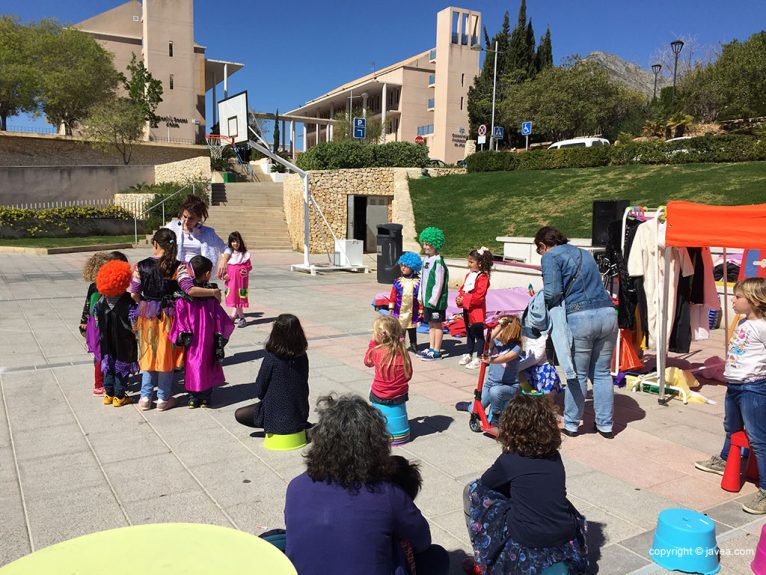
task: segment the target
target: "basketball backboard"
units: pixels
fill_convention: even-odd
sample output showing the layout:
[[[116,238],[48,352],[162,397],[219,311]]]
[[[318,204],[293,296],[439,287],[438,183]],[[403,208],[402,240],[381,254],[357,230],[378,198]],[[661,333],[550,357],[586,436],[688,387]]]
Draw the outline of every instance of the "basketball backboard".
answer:
[[[249,138],[248,129],[248,109],[247,92],[245,91],[222,100],[218,102],[219,133],[223,136],[227,136],[234,139],[234,142],[238,144],[247,142]]]

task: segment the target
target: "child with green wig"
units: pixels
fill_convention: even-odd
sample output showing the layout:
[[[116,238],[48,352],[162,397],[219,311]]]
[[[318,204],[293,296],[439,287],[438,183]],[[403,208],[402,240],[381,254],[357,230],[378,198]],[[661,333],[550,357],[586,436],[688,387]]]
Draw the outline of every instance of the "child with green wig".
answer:
[[[422,268],[421,279],[421,284],[418,296],[422,305],[424,321],[429,324],[429,348],[419,353],[419,357],[425,361],[432,361],[442,359],[441,348],[443,335],[442,326],[447,306],[449,273],[444,259],[439,253],[445,243],[443,231],[435,227],[428,227],[421,232],[419,240],[426,255]]]

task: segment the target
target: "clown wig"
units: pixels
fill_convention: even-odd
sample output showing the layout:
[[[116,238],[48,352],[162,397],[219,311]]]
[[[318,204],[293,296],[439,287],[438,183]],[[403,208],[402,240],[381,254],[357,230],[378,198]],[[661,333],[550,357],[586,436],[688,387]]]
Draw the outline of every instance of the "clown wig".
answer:
[[[441,250],[445,242],[445,238],[443,232],[439,228],[433,227],[427,227],[419,234],[419,241],[421,244],[426,243],[434,247],[437,251]]]
[[[98,292],[107,297],[116,297],[121,295],[127,291],[131,281],[132,272],[129,264],[119,260],[113,260],[104,264],[99,270],[96,277],[96,285]]]
[[[422,260],[416,253],[409,251],[402,253],[398,261],[400,265],[408,267],[411,269],[413,274],[417,274],[420,272],[422,265]]]

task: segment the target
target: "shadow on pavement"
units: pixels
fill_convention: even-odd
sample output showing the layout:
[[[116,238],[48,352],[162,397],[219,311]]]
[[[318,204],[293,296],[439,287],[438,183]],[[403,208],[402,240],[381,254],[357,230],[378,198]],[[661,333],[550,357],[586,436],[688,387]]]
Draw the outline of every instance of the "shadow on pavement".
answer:
[[[239,352],[224,358],[223,364],[223,368],[233,365],[262,359],[265,355],[265,351],[262,349],[257,350],[253,350],[245,352]],[[254,372],[253,381],[255,378],[256,372]]]
[[[241,402],[255,399],[255,385],[251,383],[230,386],[228,385],[216,388],[213,393],[213,398],[211,408],[216,409]]]
[[[601,549],[605,542],[604,529],[604,524],[597,522],[588,521],[587,534],[588,556],[589,564],[588,569],[588,573],[598,573],[599,568],[598,563],[601,557]],[[587,510],[585,514],[587,520]]]
[[[415,438],[445,431],[451,425],[454,420],[452,417],[441,415],[419,417],[409,420],[410,431],[411,439],[414,440]]]

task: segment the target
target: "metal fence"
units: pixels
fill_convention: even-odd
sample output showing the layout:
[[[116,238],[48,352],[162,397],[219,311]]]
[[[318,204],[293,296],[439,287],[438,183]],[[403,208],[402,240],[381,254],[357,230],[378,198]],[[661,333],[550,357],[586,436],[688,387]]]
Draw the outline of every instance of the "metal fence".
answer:
[[[38,210],[44,209],[57,208],[82,207],[109,207],[114,205],[114,199],[89,199],[85,200],[71,200],[55,201],[9,204],[2,205],[3,207],[10,208]]]

